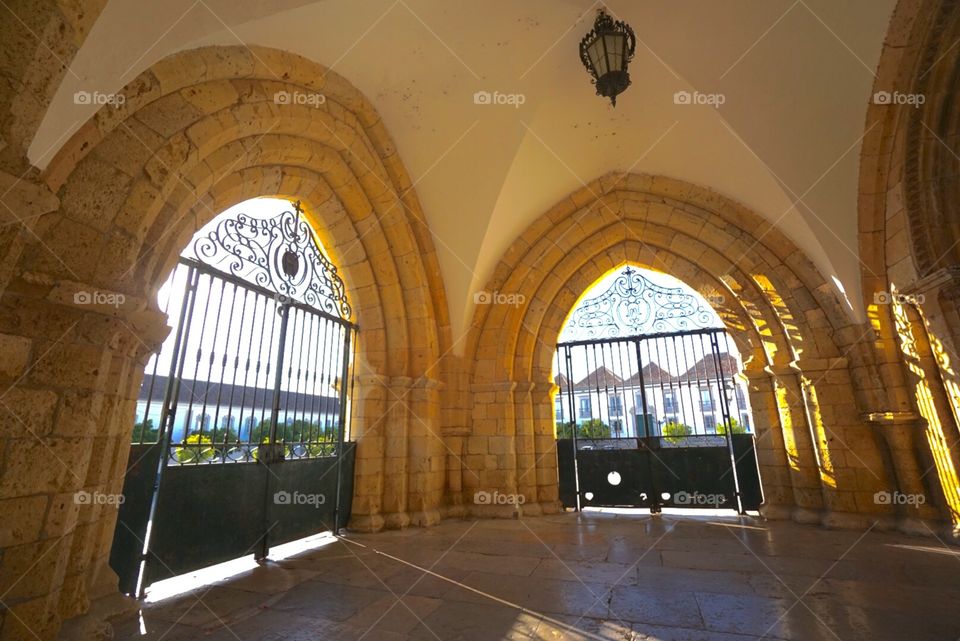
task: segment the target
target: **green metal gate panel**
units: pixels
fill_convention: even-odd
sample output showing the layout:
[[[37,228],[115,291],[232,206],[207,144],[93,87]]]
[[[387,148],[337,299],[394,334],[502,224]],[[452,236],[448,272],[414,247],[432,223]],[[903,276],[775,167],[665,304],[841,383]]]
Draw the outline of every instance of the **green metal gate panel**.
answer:
[[[267,511],[268,541],[271,546],[299,539],[324,530],[337,531],[334,522],[338,505],[337,494],[338,478],[353,480],[355,445],[348,442],[343,455],[339,459],[335,457],[287,461],[271,466],[270,486]],[[341,487],[340,508],[347,507],[345,519],[349,513],[349,498],[344,506],[345,493],[352,490],[352,481],[348,487]]]
[[[653,508],[665,507],[714,509],[721,508],[738,509],[728,447],[723,445],[707,446],[664,445],[662,438],[637,439],[637,447],[619,447],[578,449],[574,460],[572,439],[558,439],[558,464],[561,483],[561,500],[564,506],[572,508],[583,507],[626,507]],[[756,510],[763,503],[753,434],[733,435],[733,446],[737,461],[736,473],[740,492],[741,510]],[[722,441],[723,437],[711,437]]]
[[[220,464],[216,465],[167,466],[163,473],[147,561],[146,584],[254,553],[262,543],[265,532],[267,468],[262,464]]]
[[[564,508],[577,508],[577,483],[574,452],[574,441],[570,439],[558,439],[556,442],[557,446],[559,487],[559,498]]]
[[[740,489],[741,501],[744,510],[754,511],[759,509],[763,502],[762,486],[760,480],[758,461],[755,446],[756,441],[754,436],[750,434],[733,434],[732,438],[734,453],[736,461],[736,471]]]
[[[156,482],[160,457],[163,447],[159,442],[158,443],[136,444],[131,447],[123,489],[124,502],[119,506],[117,521],[110,557],[110,565],[120,578],[119,589],[126,594],[136,593],[137,583],[147,531],[152,497]]]

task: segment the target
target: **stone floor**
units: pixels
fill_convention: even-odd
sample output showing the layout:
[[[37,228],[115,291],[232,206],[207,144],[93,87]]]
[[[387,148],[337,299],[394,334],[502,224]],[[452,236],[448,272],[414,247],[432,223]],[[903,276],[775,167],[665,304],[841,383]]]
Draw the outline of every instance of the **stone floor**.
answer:
[[[138,619],[115,623],[118,640],[314,641],[367,639],[373,641],[539,639],[618,639],[672,641],[747,641],[752,639],[943,641],[960,640],[960,550],[943,546],[933,538],[912,538],[880,532],[832,531],[785,522],[768,522],[736,517],[570,514],[510,521],[447,521],[438,527],[359,535],[257,569],[187,595],[143,607],[144,636]]]

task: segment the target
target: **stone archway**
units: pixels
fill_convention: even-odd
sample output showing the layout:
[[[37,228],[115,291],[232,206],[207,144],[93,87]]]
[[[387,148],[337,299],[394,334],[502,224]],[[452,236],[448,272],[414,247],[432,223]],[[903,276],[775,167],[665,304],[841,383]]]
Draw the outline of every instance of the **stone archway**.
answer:
[[[36,224],[36,238],[19,252],[0,302],[4,353],[11,353],[2,375],[13,385],[0,406],[6,419],[27,428],[3,443],[12,462],[1,481],[4,497],[16,497],[17,541],[5,551],[4,570],[37,568],[6,595],[14,615],[28,621],[49,621],[49,630],[86,610],[91,600],[116,594],[116,578],[106,564],[117,511],[103,506],[79,506],[72,499],[78,490],[118,493],[122,485],[136,396],[147,358],[160,345],[168,330],[154,296],[191,235],[220,211],[254,196],[292,196],[300,199],[325,248],[342,271],[361,328],[353,429],[359,443],[352,526],[367,530],[438,521],[444,486],[444,450],[439,431],[442,357],[450,342],[447,306],[432,241],[409,178],[379,116],[367,100],[342,78],[312,61],[281,51],[237,46],[195,49],[163,59],[124,88],[121,107],[104,106],[63,148],[41,177],[58,201]],[[125,303],[119,306],[76,306],[74,296],[83,290],[123,295]],[[318,98],[306,105],[276,98],[280,95],[304,94]]]
[[[956,367],[960,345],[960,232],[954,215],[960,201],[960,163],[957,159],[958,112],[956,107],[959,54],[955,46],[960,33],[960,4],[952,0],[927,0],[923,2],[899,2],[893,14],[878,67],[873,99],[868,107],[860,167],[859,228],[864,304],[877,331],[872,349],[887,393],[877,399],[869,417],[888,443],[900,492],[930,495],[929,505],[915,513],[902,510],[899,517],[908,521],[915,517],[948,522],[943,534],[955,538],[960,516],[960,379]],[[914,522],[908,527],[926,535],[939,527]],[[901,99],[877,100],[887,94]]]
[[[720,292],[724,299],[717,309],[746,359],[751,402],[758,426],[758,450],[769,515],[841,525],[856,525],[886,510],[874,503],[874,493],[888,486],[888,471],[874,434],[859,414],[872,384],[859,344],[865,329],[854,324],[844,310],[838,293],[789,239],[754,213],[710,190],[664,177],[643,175],[608,175],[571,194],[530,226],[505,254],[485,289],[514,297],[518,304],[480,306],[472,325],[466,357],[473,364],[468,378],[474,401],[461,420],[470,428],[459,445],[463,451],[462,492],[464,505],[478,488],[526,495],[526,509],[557,510],[557,502],[551,368],[558,332],[580,294],[611,269],[628,262],[670,273],[700,291]]]

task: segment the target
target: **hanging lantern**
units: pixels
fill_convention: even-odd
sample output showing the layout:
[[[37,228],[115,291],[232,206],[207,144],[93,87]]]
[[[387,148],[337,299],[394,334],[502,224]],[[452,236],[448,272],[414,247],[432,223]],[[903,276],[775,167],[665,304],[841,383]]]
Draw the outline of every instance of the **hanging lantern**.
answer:
[[[627,67],[635,52],[636,38],[633,29],[623,21],[616,21],[600,8],[592,30],[584,36],[579,45],[580,59],[592,77],[596,88],[597,95],[610,98],[612,105],[616,106],[616,97],[625,90],[631,83]]]

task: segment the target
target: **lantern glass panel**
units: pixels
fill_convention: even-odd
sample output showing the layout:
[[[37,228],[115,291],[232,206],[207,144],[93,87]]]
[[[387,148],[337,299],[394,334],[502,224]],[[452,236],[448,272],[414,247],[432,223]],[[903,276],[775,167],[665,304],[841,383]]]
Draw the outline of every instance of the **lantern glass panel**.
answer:
[[[588,52],[591,62],[598,77],[601,77],[608,72],[608,66],[606,57],[604,54],[602,38],[598,38],[589,45]]]
[[[604,36],[609,69],[615,71],[620,71],[623,67],[623,51],[625,43],[625,39],[622,35],[616,34],[610,34]]]

